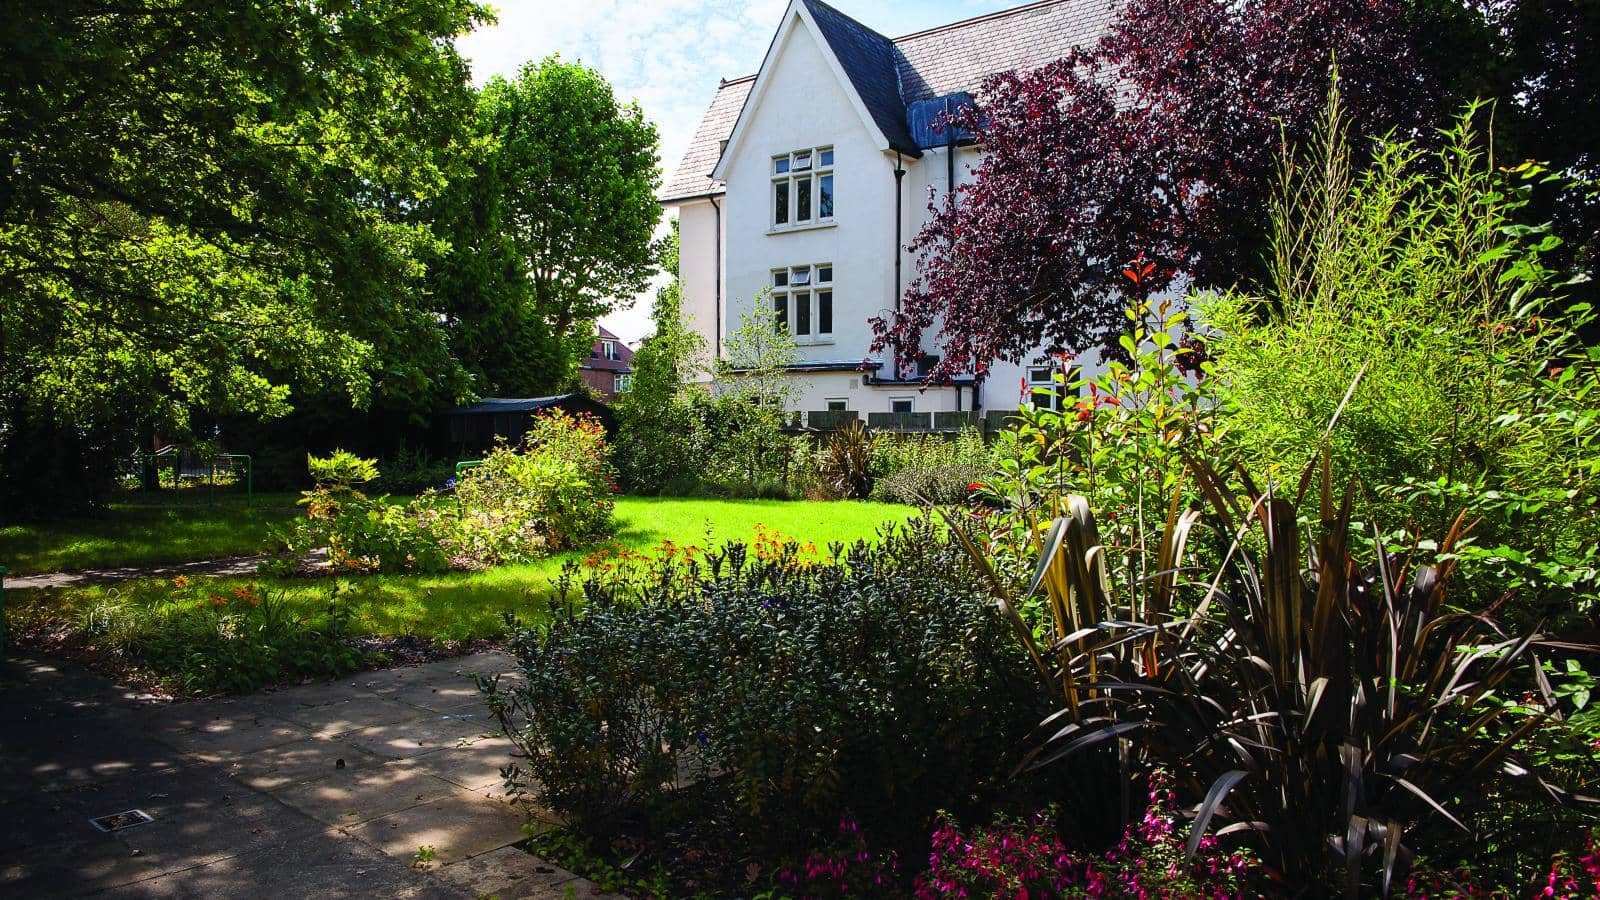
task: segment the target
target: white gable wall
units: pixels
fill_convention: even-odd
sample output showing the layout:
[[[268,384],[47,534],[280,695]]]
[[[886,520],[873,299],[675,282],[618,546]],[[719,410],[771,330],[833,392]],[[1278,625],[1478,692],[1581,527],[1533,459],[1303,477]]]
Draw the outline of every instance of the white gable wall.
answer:
[[[725,277],[720,264],[726,259],[726,246],[717,246],[724,241],[724,232],[719,229],[720,217],[710,198],[683,202],[678,205],[680,252],[678,273],[682,295],[682,316],[687,326],[700,334],[704,342],[704,349],[708,359],[718,351],[719,323],[722,335],[726,333],[726,323],[721,323],[717,312],[719,279]],[[715,204],[723,204],[722,198],[716,198]]]
[[[725,334],[732,332],[771,282],[771,270],[799,265],[833,264],[833,333],[831,341],[799,345],[801,362],[855,364],[872,357],[870,320],[891,310],[894,302],[895,202],[894,155],[881,152],[827,58],[819,39],[799,20],[774,49],[761,83],[744,111],[740,138],[723,168],[726,178],[727,286]],[[772,158],[792,151],[828,146],[835,150],[835,217],[831,225],[772,228]],[[955,409],[954,390],[872,386],[862,372],[832,374],[796,373],[796,409],[822,409],[824,398],[848,398],[850,409],[866,412],[890,411],[890,397],[913,396],[917,412]],[[922,208],[910,186],[915,174],[906,175],[902,240],[910,240]],[[914,269],[907,256],[902,277],[907,284]],[[914,173],[917,160],[906,160],[907,173]]]
[[[834,267],[834,343],[801,346],[802,361],[861,360],[870,341],[866,320],[892,296],[892,272],[883,264],[892,247],[893,170],[876,148],[809,29],[800,25],[789,31],[782,45],[775,48],[763,95],[744,111],[746,133],[727,164],[729,331],[755,303],[755,296],[770,284],[771,269],[830,261]],[[790,151],[832,145],[835,153],[835,224],[787,231],[771,228],[772,158]]]

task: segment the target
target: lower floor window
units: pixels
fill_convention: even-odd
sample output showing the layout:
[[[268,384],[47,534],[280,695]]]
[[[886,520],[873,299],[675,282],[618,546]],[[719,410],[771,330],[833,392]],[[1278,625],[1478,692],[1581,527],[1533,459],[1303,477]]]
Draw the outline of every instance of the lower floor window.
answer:
[[[1078,368],[1068,369],[1062,382],[1057,382],[1056,377],[1060,369],[1053,366],[1034,366],[1027,369],[1027,382],[1028,396],[1023,398],[1024,402],[1034,406],[1058,411],[1062,409],[1065,399],[1072,391],[1072,385],[1079,379]]]
[[[908,397],[903,398],[890,398],[890,413],[909,413],[913,412],[913,399]]]
[[[827,411],[832,412],[842,412],[847,410],[848,406],[847,399],[841,398],[830,398],[825,401]]]
[[[828,262],[773,270],[771,274],[772,305],[777,328],[791,333],[798,343],[831,343],[833,332],[833,267]]]

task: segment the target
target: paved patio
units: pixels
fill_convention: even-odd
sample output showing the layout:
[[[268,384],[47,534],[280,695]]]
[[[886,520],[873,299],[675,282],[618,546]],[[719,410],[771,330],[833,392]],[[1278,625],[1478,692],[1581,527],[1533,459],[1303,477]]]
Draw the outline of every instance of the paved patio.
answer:
[[[171,704],[140,696],[68,664],[35,657],[0,663],[0,896],[259,897],[586,898],[600,893],[591,883],[516,848],[529,813],[508,803],[500,790],[499,767],[509,760],[510,746],[484,713],[468,673],[510,673],[512,661],[500,653],[486,653],[422,666],[359,674],[339,681],[270,691],[235,699]],[[147,811],[155,821],[108,834],[93,829],[88,819],[132,809]],[[412,866],[422,846],[434,847],[434,862],[426,871]]]

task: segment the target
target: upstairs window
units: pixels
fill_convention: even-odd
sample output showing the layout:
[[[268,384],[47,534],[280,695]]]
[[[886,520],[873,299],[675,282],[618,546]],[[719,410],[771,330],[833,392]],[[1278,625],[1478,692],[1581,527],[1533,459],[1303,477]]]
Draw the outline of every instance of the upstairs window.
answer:
[[[611,360],[617,360],[615,344],[613,341],[607,340],[602,342],[602,354],[604,358]]]
[[[828,263],[780,268],[772,272],[772,304],[777,326],[793,335],[797,343],[824,343],[832,341],[833,327],[833,267]]]
[[[772,167],[772,225],[778,227],[829,222],[834,218],[834,150],[830,147],[800,150],[774,157]]]

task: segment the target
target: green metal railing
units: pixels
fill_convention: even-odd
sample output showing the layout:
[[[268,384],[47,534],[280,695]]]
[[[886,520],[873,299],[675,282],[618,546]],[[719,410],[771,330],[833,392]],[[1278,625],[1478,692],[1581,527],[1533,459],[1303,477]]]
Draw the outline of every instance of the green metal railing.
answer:
[[[482,465],[484,460],[470,460],[466,461],[459,461],[455,467],[455,475],[457,480],[465,472]],[[456,499],[457,504],[458,520],[464,516],[464,512],[458,495]]]
[[[204,458],[205,472],[204,477],[214,495],[219,461],[228,462],[227,471],[236,471],[233,462],[242,460],[247,494],[247,506],[253,505],[253,458],[251,454],[219,453]],[[171,460],[172,464],[174,487],[180,482],[182,477],[182,448],[170,447],[151,454],[141,454],[140,458],[149,459],[158,471],[164,460]],[[159,475],[156,482],[159,486]]]

